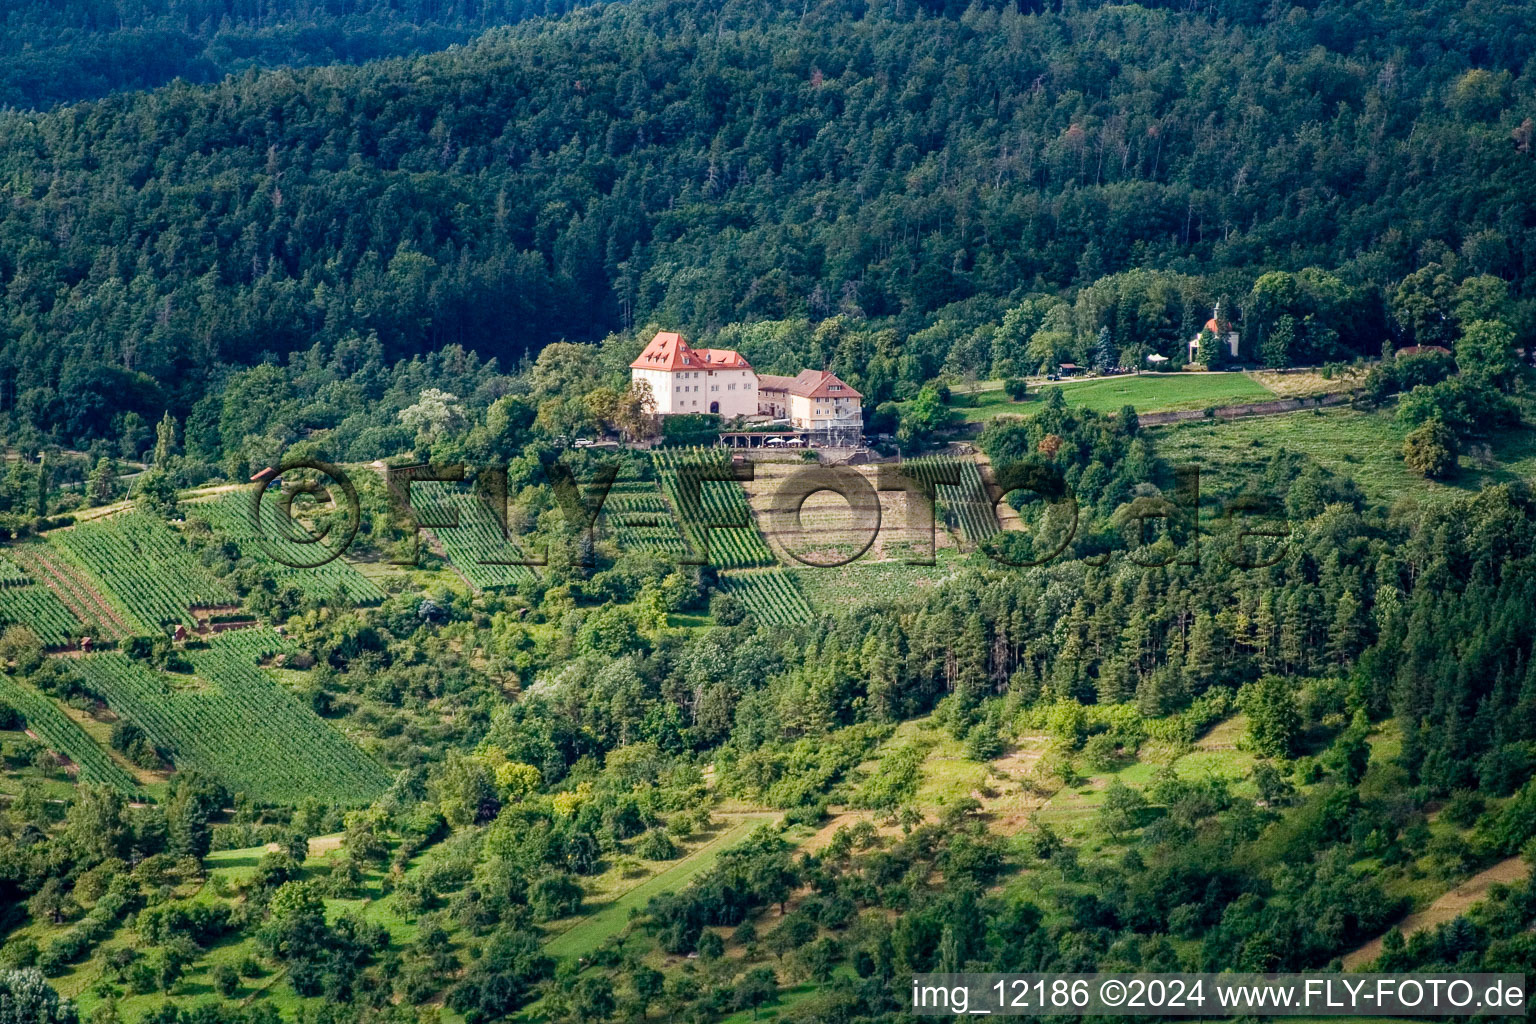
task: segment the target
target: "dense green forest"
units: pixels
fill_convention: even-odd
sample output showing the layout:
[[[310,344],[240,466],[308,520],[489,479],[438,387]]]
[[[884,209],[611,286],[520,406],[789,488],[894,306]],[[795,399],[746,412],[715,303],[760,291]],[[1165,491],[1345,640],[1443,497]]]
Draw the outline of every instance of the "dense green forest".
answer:
[[[201,84],[253,68],[359,62],[444,49],[467,40],[490,27],[563,12],[574,5],[558,0],[250,0],[144,0],[140,2],[105,2],[101,0],[8,3],[0,35],[0,107],[40,108],[97,97],[110,92],[156,87],[177,79]]]
[[[1385,339],[1438,343],[1455,335],[1458,283],[1487,275],[1508,283],[1501,314],[1522,341],[1530,336],[1532,149],[1531,8],[1514,4],[1329,4],[1228,21],[1216,10],[1081,4],[1044,12],[983,3],[936,14],[922,6],[686,4],[647,0],[494,30],[472,45],[432,56],[303,70],[252,71],[216,84],[123,94],[50,112],[0,115],[1,409],[50,438],[82,446],[111,424],[72,413],[107,386],[121,396],[117,412],[185,417],[224,367],[376,336],[387,362],[456,343],[509,366],[553,340],[589,341],[652,321],[704,335],[738,322],[841,316],[888,333],[885,374],[920,385],[960,345],[959,361],[991,370],[989,327],[1022,301],[1089,295],[1045,324],[1049,301],[1014,322],[1025,338],[1065,334],[1086,352],[1102,326],[1117,346],[1183,347],[1218,299],[1243,312],[1244,345],[1259,360],[1274,336],[1302,362],[1378,354]],[[1253,292],[1270,271],[1298,274],[1277,292]]]

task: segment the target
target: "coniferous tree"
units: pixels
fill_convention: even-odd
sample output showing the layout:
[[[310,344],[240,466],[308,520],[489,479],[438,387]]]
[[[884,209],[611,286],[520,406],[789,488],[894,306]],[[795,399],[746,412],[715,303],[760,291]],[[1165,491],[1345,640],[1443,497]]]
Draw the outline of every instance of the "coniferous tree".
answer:
[[[1100,328],[1095,345],[1095,365],[1100,373],[1105,373],[1114,368],[1117,364],[1114,343],[1108,326]]]

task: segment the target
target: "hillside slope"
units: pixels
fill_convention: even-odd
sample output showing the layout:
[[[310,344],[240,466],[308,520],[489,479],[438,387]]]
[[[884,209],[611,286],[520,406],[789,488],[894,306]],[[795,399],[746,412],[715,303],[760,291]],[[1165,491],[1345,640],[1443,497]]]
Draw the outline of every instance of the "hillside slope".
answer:
[[[108,433],[103,390],[151,420],[168,405],[181,416],[202,393],[203,370],[376,332],[390,359],[457,343],[512,361],[550,341],[591,339],[650,318],[695,332],[735,321],[841,313],[888,322],[902,337],[936,320],[977,325],[1029,290],[1076,288],[1133,265],[1181,272],[1182,311],[1153,321],[1147,341],[1163,346],[1204,320],[1211,299],[1243,293],[1262,269],[1322,266],[1340,272],[1339,351],[1375,355],[1387,330],[1383,296],[1414,269],[1448,263],[1510,279],[1517,301],[1534,264],[1531,53],[1536,9],[1444,2],[1416,7],[1361,0],[1240,26],[1192,12],[1092,4],[1054,14],[977,4],[959,18],[837,2],[800,13],[763,2],[695,3],[642,0],[496,30],[474,45],[417,59],[246,75],[211,86],[122,95],[49,113],[0,116],[0,337],[0,392],[19,419],[71,441]],[[939,340],[924,337],[907,358],[930,362]]]
[[[7,4],[0,30],[0,107],[39,108],[96,97],[119,90],[155,87],[176,79],[205,83],[252,68],[359,62],[442,49],[463,42],[490,27],[563,12],[575,5],[565,0],[361,0],[267,0],[255,5],[236,0],[145,0],[133,3],[104,3],[93,0],[26,0]]]

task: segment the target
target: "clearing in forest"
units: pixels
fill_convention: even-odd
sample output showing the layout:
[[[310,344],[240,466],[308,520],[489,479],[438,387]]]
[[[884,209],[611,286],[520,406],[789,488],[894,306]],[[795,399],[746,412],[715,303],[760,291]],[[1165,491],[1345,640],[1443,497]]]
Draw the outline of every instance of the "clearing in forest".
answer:
[[[1279,396],[1246,372],[1171,372],[1131,374],[1036,384],[1032,381],[1027,399],[1015,403],[1001,389],[980,388],[973,394],[957,394],[950,407],[964,422],[983,421],[1002,415],[1030,416],[1043,406],[1042,395],[1046,389],[1059,386],[1068,406],[1111,414],[1130,404],[1139,413],[1194,409],[1276,400]]]
[[[620,932],[628,922],[631,909],[643,909],[651,898],[666,892],[680,890],[690,881],[714,865],[722,853],[743,841],[757,828],[778,816],[771,812],[755,812],[731,816],[719,815],[727,824],[715,837],[666,869],[643,880],[604,903],[549,940],[544,946],[547,953],[561,959],[577,958],[595,950],[610,937]]]

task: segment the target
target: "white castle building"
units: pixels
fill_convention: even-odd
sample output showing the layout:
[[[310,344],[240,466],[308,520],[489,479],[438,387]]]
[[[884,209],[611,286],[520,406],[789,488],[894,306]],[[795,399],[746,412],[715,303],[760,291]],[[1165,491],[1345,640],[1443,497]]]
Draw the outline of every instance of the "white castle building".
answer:
[[[649,383],[658,416],[685,413],[716,413],[727,419],[758,415],[758,390],[757,375],[745,358],[735,351],[716,349],[692,349],[677,332],[658,332],[642,353],[631,365],[633,380]]]
[[[757,417],[788,420],[793,429],[832,435],[852,434],[855,441],[862,428],[861,394],[829,371],[804,370],[796,376],[758,375],[747,360],[734,350],[690,348],[678,332],[658,332],[631,366],[633,380],[649,384],[656,414],[714,413],[726,420]]]

